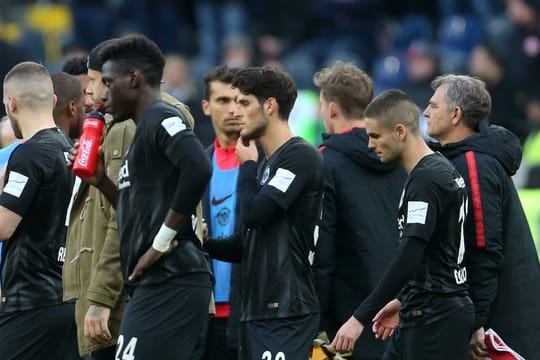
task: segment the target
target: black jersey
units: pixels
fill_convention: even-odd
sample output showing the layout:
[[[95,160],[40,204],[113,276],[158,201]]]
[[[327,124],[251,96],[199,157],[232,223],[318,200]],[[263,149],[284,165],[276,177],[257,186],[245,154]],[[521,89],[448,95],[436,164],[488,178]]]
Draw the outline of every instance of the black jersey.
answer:
[[[62,266],[64,262],[66,233],[65,218],[70,199],[74,176],[66,165],[66,154],[72,146],[71,140],[57,128],[48,128],[40,131],[18,147],[12,154],[7,165],[5,187],[0,196],[0,205],[20,215],[23,219],[5,245],[2,257],[2,311],[17,311],[62,303]]]
[[[122,271],[128,286],[134,284],[127,280],[138,260],[150,247],[170,208],[180,213],[191,216],[209,180],[211,173],[211,165],[200,143],[195,136],[181,113],[175,108],[160,100],[154,103],[145,110],[137,126],[132,144],[125,157],[119,173],[117,211],[118,227],[120,236]],[[144,285],[160,283],[169,278],[197,272],[210,273],[206,257],[189,221],[177,233],[178,245],[171,253],[162,256],[160,260],[147,269],[135,283]]]
[[[406,181],[399,207],[398,226],[401,237],[415,237],[427,243],[424,253],[413,275],[402,291],[402,316],[403,326],[433,322],[468,304],[468,299],[459,298],[467,295],[466,270],[462,263],[465,251],[463,228],[467,209],[467,196],[464,180],[451,163],[438,153],[424,157],[413,170]]]
[[[320,214],[323,184],[322,173],[322,158],[317,150],[299,138],[292,138],[278,149],[266,162],[261,163],[257,178],[259,189],[258,193],[272,200],[283,210],[264,227],[248,229],[244,240],[245,244],[242,261],[241,305],[242,311],[241,321],[289,317],[317,313],[319,309],[313,282],[313,276],[308,258],[309,252],[314,246],[314,228]]]

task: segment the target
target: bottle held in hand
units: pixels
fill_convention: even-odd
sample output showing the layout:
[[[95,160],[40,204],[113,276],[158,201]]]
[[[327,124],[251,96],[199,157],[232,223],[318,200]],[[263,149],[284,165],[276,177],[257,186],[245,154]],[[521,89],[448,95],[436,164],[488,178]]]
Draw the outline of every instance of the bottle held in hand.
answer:
[[[98,111],[93,111],[89,113],[84,121],[82,134],[79,140],[79,148],[73,164],[72,171],[73,173],[81,178],[86,178],[91,177],[94,173],[97,158],[100,144],[105,124],[105,119],[102,113]]]

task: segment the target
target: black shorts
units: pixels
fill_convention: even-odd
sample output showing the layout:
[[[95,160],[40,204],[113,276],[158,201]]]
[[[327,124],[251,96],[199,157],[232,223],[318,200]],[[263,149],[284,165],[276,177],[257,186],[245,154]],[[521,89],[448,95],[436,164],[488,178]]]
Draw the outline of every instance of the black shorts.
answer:
[[[136,287],[126,306],[121,325],[116,352],[116,359],[129,358],[139,360],[155,359],[164,360],[191,360],[193,351],[203,328],[208,318],[208,310],[212,285],[210,276],[206,274],[197,274],[169,280],[158,285]]]
[[[239,359],[242,360],[306,360],[310,353],[311,348],[319,326],[319,314],[315,314],[297,317],[240,322],[240,338]]]
[[[415,327],[397,329],[389,343],[385,354],[383,360],[415,360],[419,359],[426,360],[446,360],[467,359],[474,318],[474,311],[472,306],[468,306],[442,319],[426,325]]]
[[[74,303],[67,303],[28,310],[11,312],[0,312],[0,360],[24,360],[47,359],[74,360],[78,358],[76,335],[76,327],[74,317]]]

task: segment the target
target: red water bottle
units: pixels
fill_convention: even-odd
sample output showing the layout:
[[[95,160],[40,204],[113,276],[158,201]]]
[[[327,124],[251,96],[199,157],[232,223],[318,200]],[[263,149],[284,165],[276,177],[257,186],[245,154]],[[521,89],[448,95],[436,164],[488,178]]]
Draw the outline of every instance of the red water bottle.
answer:
[[[82,134],[79,140],[79,148],[73,164],[72,171],[73,173],[81,178],[87,178],[93,176],[94,174],[97,157],[105,123],[105,119],[102,113],[98,111],[91,111],[86,117],[83,124]]]

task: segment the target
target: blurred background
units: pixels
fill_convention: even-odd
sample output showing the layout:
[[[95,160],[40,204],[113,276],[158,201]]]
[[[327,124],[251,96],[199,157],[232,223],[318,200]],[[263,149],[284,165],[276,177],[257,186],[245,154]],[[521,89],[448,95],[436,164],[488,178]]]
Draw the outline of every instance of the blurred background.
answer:
[[[412,95],[421,109],[425,107],[432,93],[429,82],[441,73],[460,73],[476,75],[485,81],[493,99],[492,123],[504,126],[515,133],[524,145],[523,171],[515,178],[519,188],[540,189],[540,0],[212,0],[76,0],[52,1],[0,0],[0,75],[2,79],[10,67],[23,59],[43,62],[53,72],[58,70],[67,58],[83,54],[103,40],[134,32],[144,33],[158,44],[166,55],[163,89],[189,105],[197,121],[196,132],[204,144],[210,144],[214,137],[210,121],[201,113],[202,75],[212,67],[224,63],[234,67],[254,65],[271,65],[281,67],[293,75],[300,91],[290,122],[295,133],[318,146],[323,127],[318,115],[318,94],[312,83],[313,73],[339,59],[355,64],[373,76],[377,93],[388,88],[400,88]],[[533,201],[536,232],[540,226],[540,196]]]

